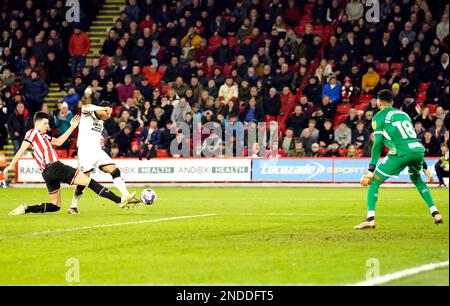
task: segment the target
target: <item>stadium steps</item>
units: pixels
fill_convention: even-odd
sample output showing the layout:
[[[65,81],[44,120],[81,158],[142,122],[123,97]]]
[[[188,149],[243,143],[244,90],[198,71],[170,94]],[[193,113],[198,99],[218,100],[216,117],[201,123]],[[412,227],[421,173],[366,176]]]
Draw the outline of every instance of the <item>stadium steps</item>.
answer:
[[[9,138],[8,140],[8,144],[5,145],[3,151],[7,159],[8,164],[11,162],[14,156],[14,150],[12,142]],[[14,180],[15,172],[15,168],[8,173],[8,179],[9,183],[13,182]]]
[[[49,87],[49,91],[48,95],[44,98],[44,102],[48,107],[50,112],[52,112],[57,109],[57,107],[58,101],[62,99],[66,94],[66,92],[62,91],[60,91],[59,86],[59,85],[55,83],[51,83]]]
[[[93,59],[101,58],[99,57],[101,56],[100,52],[104,41],[107,36],[108,31],[113,27],[114,27],[116,19],[120,17],[120,12],[125,9],[126,4],[126,0],[106,0],[103,6],[100,10],[98,15],[92,24],[88,32],[89,37],[91,42],[91,48],[89,54],[87,55],[86,66],[91,68]]]

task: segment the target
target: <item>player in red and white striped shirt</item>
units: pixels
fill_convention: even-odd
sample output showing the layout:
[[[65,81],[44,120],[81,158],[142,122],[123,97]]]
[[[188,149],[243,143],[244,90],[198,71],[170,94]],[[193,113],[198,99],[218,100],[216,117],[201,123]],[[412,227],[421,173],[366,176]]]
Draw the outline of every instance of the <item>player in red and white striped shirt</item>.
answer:
[[[41,112],[37,112],[34,117],[34,128],[27,132],[21,147],[14,157],[10,165],[2,172],[6,176],[8,172],[32,145],[34,152],[34,157],[39,165],[50,196],[50,202],[32,206],[22,204],[11,212],[10,215],[19,215],[29,213],[41,213],[58,211],[61,206],[61,182],[73,185],[87,186],[99,195],[113,201],[121,207],[126,207],[134,197],[135,193],[133,193],[128,196],[120,198],[105,187],[76,169],[64,164],[59,161],[55,151],[52,146],[60,146],[67,140],[70,135],[77,127],[80,121],[80,116],[75,116],[70,123],[70,127],[64,134],[57,138],[52,138],[46,134],[49,129],[49,125],[48,114]]]

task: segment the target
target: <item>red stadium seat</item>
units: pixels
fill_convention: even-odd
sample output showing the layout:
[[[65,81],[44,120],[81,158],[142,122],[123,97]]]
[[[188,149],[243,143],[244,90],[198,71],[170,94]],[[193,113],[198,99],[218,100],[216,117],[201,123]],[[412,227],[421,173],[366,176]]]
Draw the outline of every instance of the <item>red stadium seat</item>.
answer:
[[[157,157],[169,157],[169,154],[167,149],[158,149],[157,152]]]
[[[362,149],[357,149],[358,155],[362,157],[363,155],[364,157],[364,150]]]
[[[69,157],[68,156],[67,150],[55,150],[58,157],[62,159],[65,158]]]
[[[121,111],[122,107],[123,106],[119,105],[115,107],[113,113],[113,117],[118,117]]]
[[[342,156],[346,156],[347,152],[347,149],[343,148],[340,148],[339,150],[339,154]]]
[[[305,32],[306,26],[304,25],[299,25],[300,26],[296,26],[294,29],[294,32],[297,34],[303,33],[302,34]]]
[[[392,63],[390,68],[393,69],[402,71],[403,69],[403,63]]]
[[[422,103],[427,99],[426,92],[419,92],[416,97],[416,102],[421,103]]]
[[[387,63],[377,63],[376,66],[376,71],[380,73],[383,73],[384,76],[389,70],[389,64]]]
[[[436,112],[436,110],[439,105],[435,104],[428,104],[427,106],[429,109],[431,114],[437,113]]]
[[[144,75],[150,73],[150,66],[145,66],[142,68],[142,72]]]
[[[427,82],[423,82],[419,84],[418,91],[421,92],[426,92],[428,89],[430,85],[431,84]]]
[[[361,103],[359,104],[354,106],[354,109],[358,111],[365,111],[369,105],[369,103]]]
[[[323,32],[323,27],[320,25],[314,25],[313,28],[313,32],[319,34]]]
[[[224,39],[219,36],[214,36],[210,37],[209,41],[209,45],[212,46],[217,47],[223,42],[221,41]]]
[[[226,75],[230,75],[231,71],[232,71],[233,67],[232,65],[225,65],[223,69],[223,74]]]
[[[340,125],[339,124],[340,122],[345,121],[346,116],[348,115],[344,114],[339,114],[341,115],[337,115],[335,118],[333,124],[334,122],[334,126]]]
[[[135,135],[133,136],[138,137],[143,129],[142,127],[138,127],[137,129],[136,127],[135,134]]]
[[[338,105],[337,109],[337,113],[340,114],[348,114],[349,110],[353,107],[352,106],[351,104],[340,104],[342,105]]]
[[[236,41],[236,38],[234,36],[230,36],[229,38],[228,36],[228,42],[231,47],[235,45]]]
[[[320,148],[319,150],[319,154],[322,156],[326,155],[326,152],[327,154],[329,150],[325,148]]]
[[[368,94],[361,94],[359,98],[359,104],[362,103],[368,103],[372,100],[373,96],[374,95]]]

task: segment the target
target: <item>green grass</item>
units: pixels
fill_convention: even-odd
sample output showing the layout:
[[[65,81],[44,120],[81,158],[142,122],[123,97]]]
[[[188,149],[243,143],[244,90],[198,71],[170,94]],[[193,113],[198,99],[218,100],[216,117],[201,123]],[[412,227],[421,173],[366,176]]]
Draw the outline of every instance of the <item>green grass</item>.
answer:
[[[36,203],[48,200],[45,189],[0,189],[0,284],[66,284],[67,260],[74,257],[80,264],[80,284],[316,284],[331,285],[356,283],[365,280],[367,271],[366,262],[372,258],[378,259],[381,275],[387,274],[433,262],[447,261],[449,257],[449,232],[448,223],[439,226],[433,225],[428,209],[414,189],[381,189],[377,214],[377,229],[373,231],[353,231],[352,227],[362,221],[366,213],[364,188],[318,188],[157,188],[158,200],[154,206],[142,206],[132,209],[121,209],[88,191],[80,203],[81,215],[71,216],[66,213],[71,197],[72,190],[68,188],[63,191],[63,209],[58,213],[38,215],[34,214],[11,217],[6,214],[21,202]],[[449,285],[448,269],[441,269],[394,281],[387,285]],[[183,216],[203,215],[216,214],[212,216],[95,228],[61,232],[41,232],[63,229]],[[433,189],[432,193],[445,219],[448,220],[448,190]]]

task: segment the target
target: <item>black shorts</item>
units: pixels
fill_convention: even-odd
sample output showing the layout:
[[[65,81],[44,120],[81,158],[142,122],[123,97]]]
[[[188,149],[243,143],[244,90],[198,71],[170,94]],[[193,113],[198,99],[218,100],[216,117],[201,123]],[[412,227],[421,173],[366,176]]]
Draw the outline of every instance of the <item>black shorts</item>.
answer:
[[[66,183],[72,185],[75,178],[78,173],[78,170],[74,168],[64,164],[60,160],[47,166],[42,173],[42,175],[46,183],[50,195],[59,191],[61,187],[61,182]]]

